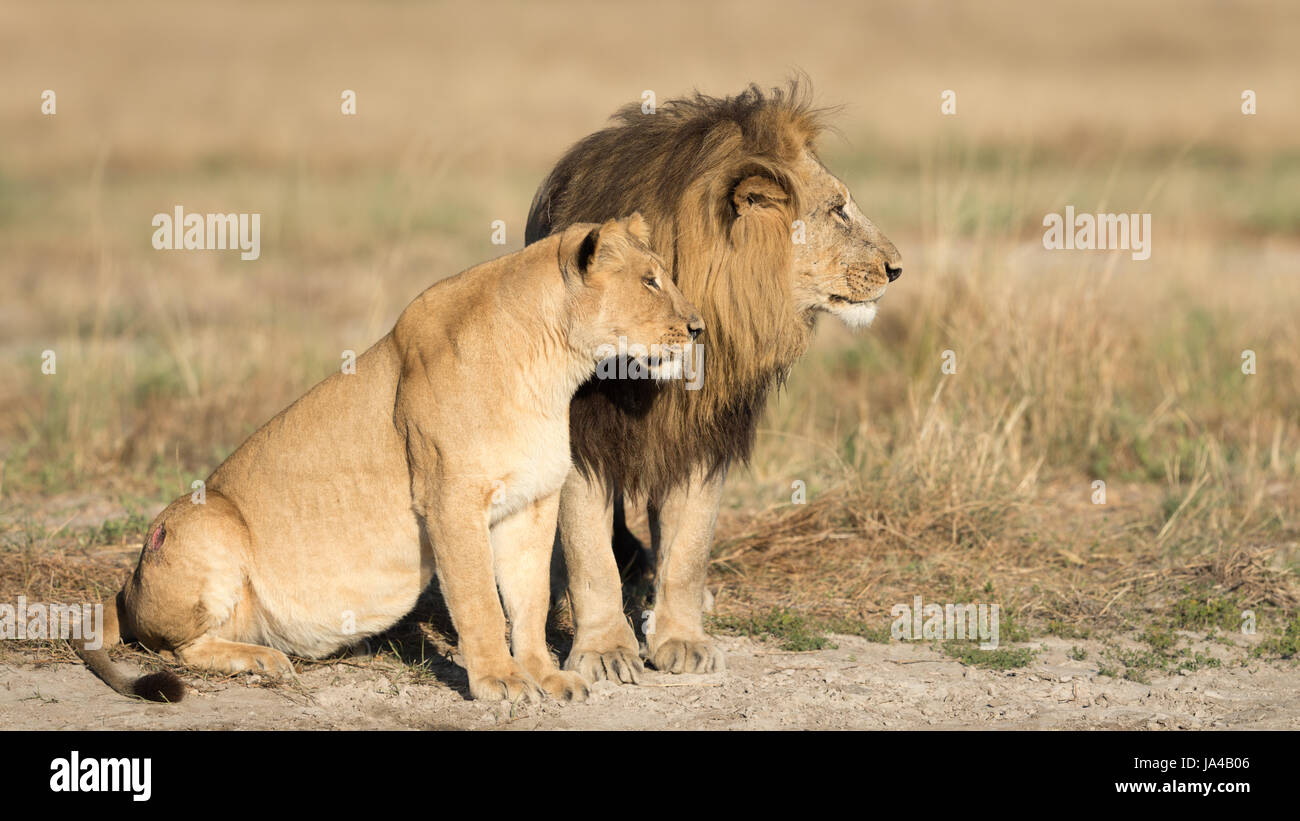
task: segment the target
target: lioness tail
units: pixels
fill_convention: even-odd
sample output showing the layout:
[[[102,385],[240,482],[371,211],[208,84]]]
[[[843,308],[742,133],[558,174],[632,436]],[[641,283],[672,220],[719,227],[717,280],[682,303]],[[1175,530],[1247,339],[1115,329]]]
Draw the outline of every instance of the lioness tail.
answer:
[[[107,648],[120,642],[121,638],[118,620],[119,595],[105,601],[103,607],[104,619],[101,646],[95,649],[86,648],[86,639],[74,639],[70,642],[74,650],[94,673],[118,693],[157,702],[178,703],[184,698],[184,683],[173,673],[164,671],[141,676],[126,666],[114,663],[108,655]]]

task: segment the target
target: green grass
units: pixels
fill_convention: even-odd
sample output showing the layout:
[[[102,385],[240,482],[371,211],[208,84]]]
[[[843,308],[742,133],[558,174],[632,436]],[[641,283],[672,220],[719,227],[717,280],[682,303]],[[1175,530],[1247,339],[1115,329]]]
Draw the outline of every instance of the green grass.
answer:
[[[1228,631],[1239,630],[1242,622],[1242,613],[1244,608],[1236,596],[1215,594],[1203,589],[1196,591],[1188,590],[1186,594],[1172,604],[1169,614],[1169,622],[1173,628],[1187,630],[1205,630],[1216,628]]]
[[[1154,652],[1163,653],[1171,651],[1177,643],[1177,638],[1171,630],[1162,630],[1158,628],[1151,628],[1140,636],[1140,640],[1148,644]]]
[[[712,627],[721,632],[754,637],[763,640],[778,640],[782,650],[800,651],[832,649],[838,646],[828,638],[828,634],[854,636],[876,643],[888,643],[891,639],[889,624],[873,624],[863,619],[847,617],[817,618],[783,608],[775,608],[766,612],[746,617],[726,616],[713,618]]]
[[[981,649],[978,642],[968,642],[948,641],[940,645],[945,654],[965,665],[990,670],[1007,670],[1027,667],[1033,660],[1037,652],[1029,648],[1011,648]]]
[[[1283,631],[1278,635],[1266,639],[1252,649],[1252,656],[1259,658],[1293,659],[1300,655],[1300,614],[1296,614],[1286,625]]]
[[[835,618],[821,622],[822,629],[829,633],[843,635],[849,635],[859,637],[875,643],[888,643],[891,639],[890,627],[886,625],[872,625],[861,619],[847,618]]]
[[[1053,619],[1048,621],[1044,628],[1044,632],[1048,635],[1063,638],[1068,638],[1085,639],[1090,638],[1093,632],[1090,628],[1081,627],[1067,623],[1058,619]]]
[[[1103,651],[1099,674],[1148,684],[1152,674],[1170,675],[1181,671],[1194,672],[1201,669],[1221,667],[1222,663],[1219,659],[1202,652],[1183,647],[1178,647],[1179,637],[1167,628],[1153,628],[1146,631],[1139,637],[1150,649],[1124,649],[1112,644]]]
[[[834,648],[838,646],[830,641],[816,622],[801,614],[783,609],[774,609],[765,613],[745,617],[733,616],[716,617],[712,620],[714,628],[723,632],[753,637],[764,641],[776,640],[782,650],[800,652]]]
[[[88,544],[103,544],[107,545],[120,544],[136,541],[141,537],[151,521],[150,518],[136,511],[130,511],[126,517],[106,520],[97,528],[90,529],[86,534]]]

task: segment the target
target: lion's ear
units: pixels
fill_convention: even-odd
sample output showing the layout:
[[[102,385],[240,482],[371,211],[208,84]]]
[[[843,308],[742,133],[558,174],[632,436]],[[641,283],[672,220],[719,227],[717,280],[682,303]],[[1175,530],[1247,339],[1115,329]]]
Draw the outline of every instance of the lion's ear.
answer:
[[[788,197],[783,188],[768,177],[753,175],[744,178],[734,186],[732,193],[732,202],[738,215],[744,215],[753,208],[786,201]]]
[[[636,211],[631,214],[627,221],[627,229],[630,234],[642,243],[648,245],[650,241],[650,234],[649,225],[639,211]]]

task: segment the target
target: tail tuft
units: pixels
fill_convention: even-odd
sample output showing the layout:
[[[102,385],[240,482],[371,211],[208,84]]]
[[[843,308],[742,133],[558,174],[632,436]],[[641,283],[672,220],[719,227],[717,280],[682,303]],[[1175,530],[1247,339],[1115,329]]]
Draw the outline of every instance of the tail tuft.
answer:
[[[147,700],[156,702],[175,703],[182,701],[184,694],[184,685],[180,678],[168,671],[163,671],[143,676],[132,683],[132,690],[134,695]]]

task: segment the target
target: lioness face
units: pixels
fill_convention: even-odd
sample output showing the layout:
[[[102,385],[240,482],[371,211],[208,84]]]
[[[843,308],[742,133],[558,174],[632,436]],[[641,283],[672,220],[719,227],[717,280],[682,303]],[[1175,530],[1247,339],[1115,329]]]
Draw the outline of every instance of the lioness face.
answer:
[[[680,378],[688,345],[704,331],[704,324],[699,313],[674,284],[661,259],[649,249],[649,228],[638,213],[626,219],[608,222],[588,234],[578,252],[578,268],[584,271],[583,286],[579,298],[593,320],[589,328],[591,340],[595,340],[597,361],[616,356],[639,361],[655,379]]]
[[[805,187],[804,213],[801,217],[805,224],[805,243],[794,245],[792,290],[797,308],[807,312],[825,312],[835,315],[850,327],[864,327],[875,318],[878,302],[889,284],[901,275],[901,256],[893,244],[858,208],[845,184],[835,177],[808,151],[801,162]]]

